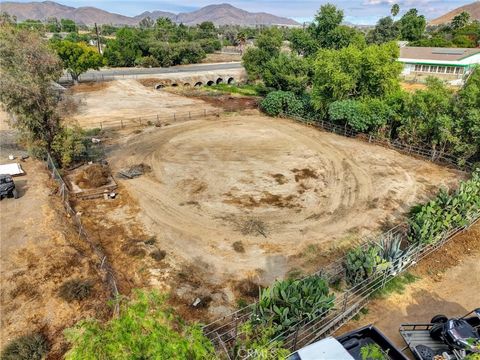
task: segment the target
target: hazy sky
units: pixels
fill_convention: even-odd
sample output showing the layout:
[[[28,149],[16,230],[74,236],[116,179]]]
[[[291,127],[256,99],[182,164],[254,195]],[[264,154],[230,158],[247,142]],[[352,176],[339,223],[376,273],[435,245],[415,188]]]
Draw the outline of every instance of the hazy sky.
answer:
[[[109,11],[131,16],[136,15],[146,10],[161,10],[170,11],[175,13],[194,10],[209,4],[227,2],[248,11],[257,12],[263,11],[281,16],[290,17],[300,21],[309,21],[321,5],[327,2],[331,2],[344,9],[347,21],[360,24],[374,24],[379,17],[388,16],[390,7],[394,3],[398,3],[404,11],[414,6],[429,19],[436,17],[459,6],[472,2],[474,0],[328,0],[230,0],[167,0],[163,1],[145,0],[96,0],[57,0],[57,2],[75,7],[86,6],[94,6]],[[19,0],[26,3],[32,0]]]

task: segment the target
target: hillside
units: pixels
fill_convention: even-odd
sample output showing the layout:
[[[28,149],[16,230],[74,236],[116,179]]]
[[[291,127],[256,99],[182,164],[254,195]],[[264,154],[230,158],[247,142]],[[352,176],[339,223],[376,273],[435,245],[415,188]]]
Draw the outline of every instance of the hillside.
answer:
[[[454,17],[464,11],[470,14],[472,20],[480,20],[480,1],[476,1],[472,3],[462,6],[451,11],[429,22],[430,25],[439,25],[451,22]]]
[[[167,17],[178,23],[183,23],[187,25],[194,25],[206,21],[211,21],[217,25],[233,24],[242,25],[270,25],[274,24],[283,25],[296,25],[298,23],[291,19],[280,17],[266,13],[252,13],[235,7],[229,4],[211,5],[202,8],[193,12],[176,14],[169,12],[159,11],[145,12],[134,17],[131,17],[113,13],[93,7],[84,7],[76,8],[60,4],[50,1],[32,2],[27,3],[11,2],[4,2],[0,3],[0,9],[12,15],[15,15],[20,22],[27,19],[44,20],[50,17],[63,18],[70,19],[82,24],[91,25],[95,23],[100,24],[129,25],[136,25],[142,19],[148,16],[154,19],[161,17]]]

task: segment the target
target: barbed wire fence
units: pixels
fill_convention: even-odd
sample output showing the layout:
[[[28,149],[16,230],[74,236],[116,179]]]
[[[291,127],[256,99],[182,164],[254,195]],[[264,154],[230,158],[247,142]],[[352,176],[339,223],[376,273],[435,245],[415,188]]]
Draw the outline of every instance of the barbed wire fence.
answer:
[[[56,166],[50,154],[47,154],[46,161],[46,165],[52,177],[59,185],[59,193],[62,199],[62,202],[67,214],[72,220],[78,232],[78,236],[84,240],[91,248],[97,258],[98,270],[108,288],[112,299],[117,299],[119,295],[115,272],[109,262],[107,256],[101,246],[94,241],[92,239],[82,224],[81,215],[75,211],[70,198],[68,187]],[[113,312],[114,316],[118,315],[119,311],[119,306],[118,302],[115,302]]]
[[[279,340],[283,341],[281,347],[293,352],[320,339],[330,335],[360,312],[376,293],[385,287],[388,283],[427,256],[450,242],[454,237],[479,221],[480,213],[476,212],[471,218],[467,219],[467,225],[454,228],[444,232],[439,241],[430,244],[418,243],[410,244],[403,256],[393,261],[385,271],[378,271],[372,276],[336,295],[331,304],[331,308],[317,315],[313,319],[295,324],[271,340],[270,345]],[[255,302],[235,312],[216,320],[203,328],[204,334],[210,339],[221,356],[232,359],[231,352],[237,344],[237,339],[243,335],[241,325],[253,318]],[[324,276],[330,284],[341,279],[345,279],[346,273],[342,264],[347,260],[345,255],[309,276]],[[369,238],[362,242],[360,246],[365,249],[374,244],[378,245],[382,239],[391,239],[398,236],[403,241],[407,241],[408,227],[404,224],[395,227],[388,231],[376,237]]]

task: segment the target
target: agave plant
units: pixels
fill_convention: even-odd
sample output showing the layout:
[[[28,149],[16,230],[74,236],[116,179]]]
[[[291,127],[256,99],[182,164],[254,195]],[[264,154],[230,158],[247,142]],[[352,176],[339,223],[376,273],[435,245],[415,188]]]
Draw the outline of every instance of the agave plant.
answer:
[[[333,307],[335,296],[329,292],[328,284],[326,280],[322,277],[314,275],[301,280],[289,280],[277,281],[271,286],[261,291],[259,302],[255,306],[253,311],[252,320],[254,323],[272,327],[277,335],[282,333],[300,323],[313,319],[326,312]]]
[[[409,246],[404,249],[401,248],[402,242],[402,234],[390,234],[386,236],[381,238],[378,244],[379,248],[379,256],[388,263],[391,269],[393,274],[400,272],[411,263],[413,254],[416,248]]]

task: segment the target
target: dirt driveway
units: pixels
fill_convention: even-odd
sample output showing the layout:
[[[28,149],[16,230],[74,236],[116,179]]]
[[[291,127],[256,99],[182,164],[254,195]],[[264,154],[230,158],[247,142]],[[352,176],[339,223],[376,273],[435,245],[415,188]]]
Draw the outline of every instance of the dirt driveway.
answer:
[[[444,314],[448,316],[461,316],[480,306],[479,298],[480,290],[480,223],[477,223],[466,232],[459,235],[444,247],[420,262],[411,272],[421,278],[415,282],[407,286],[401,294],[393,294],[384,299],[379,299],[371,302],[368,306],[368,313],[357,321],[352,321],[340,329],[337,334],[343,333],[368,324],[374,324],[400,347],[404,348],[405,344],[398,331],[402,323],[427,323],[435,314]]]
[[[26,175],[13,178],[21,196],[17,199],[9,198],[0,201],[0,305],[1,311],[0,322],[0,350],[10,341],[17,337],[33,332],[42,332],[51,341],[52,350],[48,359],[60,359],[66,348],[63,330],[82,318],[89,317],[105,318],[110,312],[106,305],[107,295],[96,267],[91,249],[80,239],[65,215],[60,198],[54,195],[55,185],[51,183],[43,162],[31,158],[21,163]],[[58,296],[58,289],[65,281],[78,278],[89,279],[94,284],[91,298],[78,302],[69,303]],[[23,152],[15,147],[13,131],[5,124],[0,112],[0,146],[1,162],[5,162],[8,154],[18,155]]]
[[[80,104],[77,114],[70,121],[77,121],[80,126],[88,128],[91,127],[100,127],[101,122],[115,121],[145,117],[152,117],[158,114],[163,117],[171,115],[173,119],[173,113],[182,114],[190,112],[197,112],[214,110],[215,108],[200,100],[192,99],[176,95],[163,91],[144,86],[134,79],[128,79],[101,83],[91,83],[81,84],[71,89],[75,98]]]
[[[140,215],[149,230],[160,238],[163,247],[191,262],[208,264],[215,279],[220,283],[228,279],[240,279],[253,273],[260,275],[260,281],[268,283],[287,273],[309,245],[317,246],[317,255],[350,242],[357,237],[379,229],[381,225],[397,220],[414,204],[425,199],[441,185],[454,185],[461,175],[456,172],[379,147],[356,140],[318,131],[288,120],[270,118],[257,114],[224,116],[219,119],[201,120],[145,130],[142,134],[129,136],[120,140],[111,150],[110,159],[114,171],[133,164],[146,163],[154,169],[149,175],[123,182],[127,189],[139,201]],[[242,243],[245,252],[236,252],[232,245],[237,242]]]

